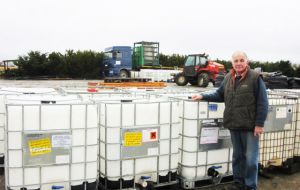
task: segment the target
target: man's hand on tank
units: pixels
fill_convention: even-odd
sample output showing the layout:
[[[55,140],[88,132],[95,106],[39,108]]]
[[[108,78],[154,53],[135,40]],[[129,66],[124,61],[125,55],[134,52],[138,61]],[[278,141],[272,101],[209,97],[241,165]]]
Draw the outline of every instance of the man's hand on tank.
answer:
[[[203,96],[201,95],[194,95],[190,98],[193,100],[202,100]]]
[[[263,134],[264,130],[264,128],[260,126],[255,126],[254,132],[254,136],[261,136],[259,135]]]

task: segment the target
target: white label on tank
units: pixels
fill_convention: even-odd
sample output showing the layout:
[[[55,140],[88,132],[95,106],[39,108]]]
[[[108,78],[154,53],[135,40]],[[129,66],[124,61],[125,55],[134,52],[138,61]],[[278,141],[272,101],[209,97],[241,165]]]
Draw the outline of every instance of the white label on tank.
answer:
[[[150,142],[157,141],[158,137],[158,129],[146,129],[148,130],[144,130],[142,131],[143,135],[143,142]]]
[[[148,148],[148,156],[154,155],[158,155],[158,148]]]
[[[286,118],[287,116],[287,108],[285,107],[277,107],[276,110],[276,118]]]
[[[52,138],[52,147],[54,148],[58,148],[60,147],[65,148],[69,148],[71,145],[71,135],[53,135]]]
[[[207,104],[209,103],[205,102],[200,102],[199,105],[199,118],[207,118],[208,109],[208,105]]]
[[[69,155],[60,155],[56,156],[56,164],[70,163],[69,162]]]
[[[230,134],[229,130],[225,129],[221,130],[219,130],[219,137],[229,137],[230,135]]]
[[[208,144],[217,143],[218,141],[218,133],[219,129],[216,127],[211,127],[207,128],[202,128],[201,131],[200,144]]]
[[[284,130],[291,130],[292,129],[292,125],[290,124],[285,124],[284,126]]]

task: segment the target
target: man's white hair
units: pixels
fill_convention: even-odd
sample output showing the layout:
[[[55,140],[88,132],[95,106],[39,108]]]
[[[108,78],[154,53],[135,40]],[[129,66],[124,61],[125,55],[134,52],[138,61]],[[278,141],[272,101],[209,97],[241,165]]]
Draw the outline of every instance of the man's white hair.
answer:
[[[242,51],[237,51],[233,53],[232,56],[232,60],[234,60],[234,58],[238,56],[243,56],[247,61],[248,59],[248,57],[246,53]]]

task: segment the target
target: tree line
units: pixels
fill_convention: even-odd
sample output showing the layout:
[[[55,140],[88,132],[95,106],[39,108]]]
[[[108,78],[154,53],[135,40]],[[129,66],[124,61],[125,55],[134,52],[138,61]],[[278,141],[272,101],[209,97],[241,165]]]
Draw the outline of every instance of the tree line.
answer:
[[[48,78],[61,78],[84,79],[98,79],[103,77],[102,74],[103,67],[102,62],[104,55],[101,51],[101,53],[92,51],[79,51],[67,50],[64,54],[57,52],[47,53],[43,53],[36,51],[30,51],[27,55],[23,56],[19,56],[15,63],[18,68],[19,69],[11,70],[5,73],[5,77],[12,78],[39,78],[43,77]]]
[[[282,74],[287,76],[290,77],[300,77],[300,65],[293,64],[288,60],[279,60],[281,61],[271,62],[267,62],[251,61],[250,60],[249,65],[252,69],[257,68],[261,68],[263,72],[275,72],[279,71],[283,73]],[[221,60],[216,59],[218,60],[215,61],[224,65],[227,71],[228,71],[232,68],[231,61]]]
[[[15,63],[18,69],[10,70],[3,74],[4,77],[17,79],[32,78],[61,78],[84,79],[102,79],[104,76],[104,66],[103,64],[104,52],[97,52],[89,50],[87,51],[80,51],[68,50],[64,53],[55,52],[47,53],[43,53],[36,51],[32,51],[23,56],[19,56]],[[249,64],[251,68],[261,67],[263,71],[270,72],[281,71],[285,75],[292,77],[300,77],[300,66],[294,65],[289,61],[285,61],[281,60],[276,62],[262,62],[254,61]],[[165,67],[182,67],[187,56],[178,54],[166,55],[161,53],[159,57],[160,64]],[[231,69],[231,62],[226,60],[215,60],[215,61],[224,65],[226,70]]]

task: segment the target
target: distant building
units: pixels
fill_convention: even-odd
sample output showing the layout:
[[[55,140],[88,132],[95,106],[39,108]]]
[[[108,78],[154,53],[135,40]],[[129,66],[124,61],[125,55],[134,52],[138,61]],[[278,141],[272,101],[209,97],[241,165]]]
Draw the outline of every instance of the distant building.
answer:
[[[0,62],[0,72],[4,71],[9,70],[17,69],[18,68],[14,63],[17,61],[15,60],[2,60],[4,61]]]

